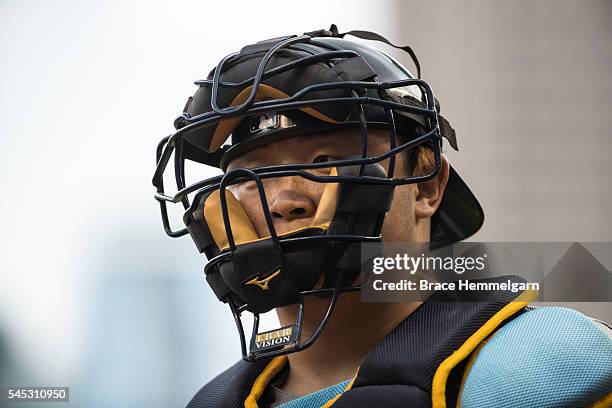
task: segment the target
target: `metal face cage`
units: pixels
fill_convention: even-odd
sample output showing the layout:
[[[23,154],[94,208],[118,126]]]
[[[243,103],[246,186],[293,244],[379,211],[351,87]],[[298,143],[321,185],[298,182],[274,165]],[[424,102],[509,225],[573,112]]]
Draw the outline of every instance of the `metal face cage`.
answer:
[[[211,110],[194,116],[184,114],[178,118],[183,127],[160,141],[156,153],[156,167],[152,182],[156,189],[154,197],[159,203],[164,230],[171,237],[180,237],[190,232],[195,241],[195,234],[189,228],[206,197],[216,190],[219,195],[222,224],[227,237],[228,248],[219,248],[214,245],[199,245],[200,251],[205,253],[209,260],[204,269],[205,275],[219,299],[229,305],[239,333],[242,357],[249,361],[272,357],[305,349],[314,343],[328,322],[341,293],[360,289],[360,285],[352,285],[352,279],[347,281],[346,270],[335,267],[339,256],[333,255],[327,260],[323,272],[336,278],[323,287],[304,289],[297,283],[288,251],[289,246],[316,244],[324,245],[334,254],[349,247],[353,249],[363,243],[382,243],[381,233],[385,211],[378,213],[370,234],[357,234],[347,230],[304,235],[279,235],[275,229],[262,180],[281,177],[299,177],[319,183],[331,183],[365,189],[383,188],[391,197],[394,186],[423,182],[436,177],[440,170],[442,141],[433,92],[424,80],[412,78],[384,82],[376,79],[369,81],[339,81],[310,85],[287,97],[260,101],[255,100],[257,92],[265,79],[318,62],[358,56],[355,51],[339,49],[336,45],[307,35],[281,39],[265,53],[253,77],[239,83],[223,81],[221,77],[227,65],[232,63],[238,53],[231,54],[222,59],[214,71],[213,78],[196,82],[199,86],[211,88]],[[299,163],[236,169],[186,186],[185,161],[190,159],[187,153],[192,148],[184,137],[186,133],[232,118],[249,118],[273,112],[281,113],[307,107],[330,105],[350,105],[357,120],[350,123],[360,131],[360,156],[318,163]],[[280,269],[288,278],[288,289],[297,307],[295,324],[281,329],[291,334],[289,343],[262,349],[253,347],[258,336],[261,310],[243,299],[243,294],[217,283],[222,269],[235,262],[245,244],[236,242],[228,207],[227,188],[247,181],[255,183],[269,235],[266,239],[267,250],[279,259]],[[419,145],[426,145],[433,153],[435,165],[428,174],[400,177],[395,175],[396,155]],[[384,110],[386,121],[382,125],[388,130],[389,148],[385,153],[368,157],[368,123],[364,107],[375,106]],[[304,299],[310,295],[329,298],[327,310],[312,335],[305,339],[301,338],[304,315]],[[311,44],[328,50],[317,55],[307,56],[273,68],[268,68],[269,60],[281,51],[296,44]],[[422,117],[425,125],[423,133],[403,143],[399,143],[395,115],[408,113]],[[418,86],[422,95],[421,106],[401,103],[388,97],[389,90]],[[221,107],[218,102],[220,89],[244,89],[250,86],[251,90],[244,102],[236,106]],[[167,206],[181,206],[185,210],[182,222],[187,228],[172,229]],[[167,194],[163,177],[173,156],[176,193]],[[305,100],[304,97],[317,91],[346,90],[349,96]],[[244,313],[253,313],[251,341],[247,343],[242,317]],[[194,161],[204,163],[223,152],[204,152]],[[388,159],[388,168],[385,174],[369,171],[373,167]],[[338,173],[327,175],[313,174],[312,169],[335,168]],[[355,220],[355,214],[348,217],[350,226]]]

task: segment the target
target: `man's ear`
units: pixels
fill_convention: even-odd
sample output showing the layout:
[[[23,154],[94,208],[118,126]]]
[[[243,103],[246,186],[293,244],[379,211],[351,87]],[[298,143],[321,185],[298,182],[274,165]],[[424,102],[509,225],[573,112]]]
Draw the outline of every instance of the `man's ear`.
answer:
[[[444,155],[441,155],[441,166],[439,174],[434,178],[428,181],[417,184],[415,206],[415,215],[417,219],[421,219],[430,218],[437,210],[441,202],[445,188],[447,184],[449,176],[449,165],[448,161]]]

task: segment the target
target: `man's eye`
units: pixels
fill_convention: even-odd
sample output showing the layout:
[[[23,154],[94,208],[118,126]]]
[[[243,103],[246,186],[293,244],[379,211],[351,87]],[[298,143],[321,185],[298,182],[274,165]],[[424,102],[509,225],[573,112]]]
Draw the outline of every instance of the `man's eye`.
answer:
[[[339,157],[328,155],[318,155],[313,161],[313,163],[320,163],[332,161],[339,160]]]

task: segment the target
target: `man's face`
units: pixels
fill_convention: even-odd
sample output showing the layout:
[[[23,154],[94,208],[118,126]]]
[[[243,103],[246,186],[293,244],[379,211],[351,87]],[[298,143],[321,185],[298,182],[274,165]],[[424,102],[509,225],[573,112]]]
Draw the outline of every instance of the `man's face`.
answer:
[[[327,133],[298,136],[274,142],[244,154],[232,160],[228,167],[228,171],[241,167],[248,168],[284,164],[325,162],[360,155],[360,137],[358,128]],[[400,186],[396,187],[392,207],[385,218],[382,233],[384,241],[427,241],[429,237],[429,218],[439,203],[437,195],[441,196],[447,178],[448,166],[442,173],[446,172],[446,178],[440,176],[432,182]],[[325,185],[297,176],[264,179],[263,182],[270,211],[276,232],[280,235],[287,232],[312,225],[313,220]],[[264,217],[260,198],[254,181],[229,187],[250,217],[259,237],[270,236]],[[368,140],[368,156],[381,155],[389,150],[389,139],[387,130],[370,129]],[[399,177],[407,176],[408,166],[406,153],[402,153],[396,156],[395,175]],[[329,174],[330,168],[310,171],[323,175]],[[386,170],[388,166],[388,160],[381,163]]]

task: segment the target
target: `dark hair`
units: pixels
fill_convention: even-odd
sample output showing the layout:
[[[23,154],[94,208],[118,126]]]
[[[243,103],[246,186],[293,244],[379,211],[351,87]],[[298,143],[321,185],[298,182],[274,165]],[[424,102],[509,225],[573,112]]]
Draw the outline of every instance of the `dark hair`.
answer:
[[[428,144],[421,144],[403,151],[405,155],[407,165],[406,174],[415,175],[423,175],[436,164],[433,152]],[[397,144],[403,144],[415,138],[424,134],[424,130],[419,126],[415,126],[397,134],[398,138]]]

